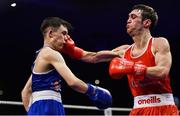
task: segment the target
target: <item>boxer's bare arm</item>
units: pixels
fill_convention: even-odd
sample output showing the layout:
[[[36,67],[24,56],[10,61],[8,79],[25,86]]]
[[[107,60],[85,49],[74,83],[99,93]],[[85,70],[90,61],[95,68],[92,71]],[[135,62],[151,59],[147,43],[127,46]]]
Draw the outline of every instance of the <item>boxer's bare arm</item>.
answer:
[[[81,60],[85,62],[93,63],[104,62],[110,61],[112,58],[117,57],[122,57],[123,54],[125,49],[129,46],[127,45],[123,45],[113,50],[104,50],[96,52],[92,52],[84,50],[83,49],[76,46],[75,45],[75,44],[71,37],[68,34],[66,41],[66,42],[63,47],[60,51],[68,55],[72,58],[79,60]]]
[[[30,101],[30,98],[32,94],[31,86],[32,84],[32,75],[31,75],[28,80],[21,93],[22,101],[24,106],[26,110],[27,112],[28,110],[29,105]]]
[[[116,47],[115,49],[111,50],[119,55],[119,57],[123,58],[125,51],[131,46],[129,45],[120,45],[122,46]]]
[[[119,57],[119,56],[117,52],[115,52],[108,50],[103,50],[98,52],[94,52],[84,51],[83,53],[83,57],[81,59],[82,61],[91,63],[106,62],[111,60],[111,59],[115,57]]]
[[[160,37],[162,38],[157,38],[155,39],[153,47],[154,49],[155,60],[156,66],[150,67],[147,68],[147,76],[150,77],[166,77],[167,74],[169,74],[170,69],[172,62],[172,58],[170,50],[169,41],[168,43],[167,39]]]
[[[112,50],[104,50],[96,52],[83,51],[83,57],[81,59],[82,61],[87,62],[94,63],[103,62],[107,62],[111,60],[112,58],[117,57],[123,57],[125,50],[130,46],[128,45],[122,45]]]
[[[46,54],[43,59],[45,62],[52,65],[62,77],[70,87],[76,91],[81,93],[85,93],[87,90],[87,84],[75,76],[73,73],[66,64],[64,60],[64,59],[60,53],[52,49],[48,48],[49,49],[45,49],[45,50],[41,52],[47,53]]]

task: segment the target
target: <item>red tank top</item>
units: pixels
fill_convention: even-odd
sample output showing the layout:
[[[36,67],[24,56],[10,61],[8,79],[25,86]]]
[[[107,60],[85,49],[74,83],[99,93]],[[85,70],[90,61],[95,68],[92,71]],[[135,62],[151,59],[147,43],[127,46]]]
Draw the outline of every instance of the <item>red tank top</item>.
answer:
[[[172,93],[172,90],[170,84],[170,79],[169,74],[167,77],[163,78],[151,77],[153,78],[144,77],[144,79],[142,80],[135,80],[136,76],[134,75],[126,75],[128,76],[128,80],[129,86],[134,97],[137,96],[141,95],[154,94],[168,93]],[[155,60],[154,55],[151,50],[153,39],[152,37],[149,41],[145,50],[140,56],[136,57],[132,57],[131,53],[134,46],[134,44],[133,44],[125,51],[124,58],[125,58],[132,61],[141,63],[147,66],[148,67],[157,65],[155,64]]]

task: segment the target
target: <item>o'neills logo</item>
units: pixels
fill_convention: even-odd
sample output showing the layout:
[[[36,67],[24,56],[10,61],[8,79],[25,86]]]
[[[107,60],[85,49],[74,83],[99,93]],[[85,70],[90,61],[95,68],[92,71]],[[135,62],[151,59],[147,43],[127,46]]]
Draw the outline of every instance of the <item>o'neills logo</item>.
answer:
[[[144,99],[138,100],[138,104],[140,105],[143,104],[147,104],[156,103],[160,103],[161,102],[160,98],[156,97],[157,96],[153,96],[148,99]]]

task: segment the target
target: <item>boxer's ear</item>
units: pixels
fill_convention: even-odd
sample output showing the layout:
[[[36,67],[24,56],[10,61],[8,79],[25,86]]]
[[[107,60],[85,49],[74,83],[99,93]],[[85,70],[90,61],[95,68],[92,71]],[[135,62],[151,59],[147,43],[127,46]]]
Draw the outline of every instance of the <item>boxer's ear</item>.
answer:
[[[150,27],[152,23],[153,22],[149,19],[145,19],[143,22],[144,27],[146,28],[150,28]]]

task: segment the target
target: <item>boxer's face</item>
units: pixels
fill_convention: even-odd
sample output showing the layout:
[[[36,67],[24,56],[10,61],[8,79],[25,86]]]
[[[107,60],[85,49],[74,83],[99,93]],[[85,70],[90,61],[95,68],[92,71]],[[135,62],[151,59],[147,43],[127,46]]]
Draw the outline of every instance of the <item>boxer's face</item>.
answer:
[[[58,50],[62,48],[65,42],[66,37],[67,39],[68,32],[67,28],[65,26],[61,25],[57,30],[52,33],[53,37],[53,43],[54,47]]]
[[[141,15],[142,11],[137,9],[134,10],[129,13],[129,14],[126,27],[127,29],[127,33],[131,36],[136,35],[134,34],[138,34],[138,32],[140,32],[143,28],[142,16]]]

